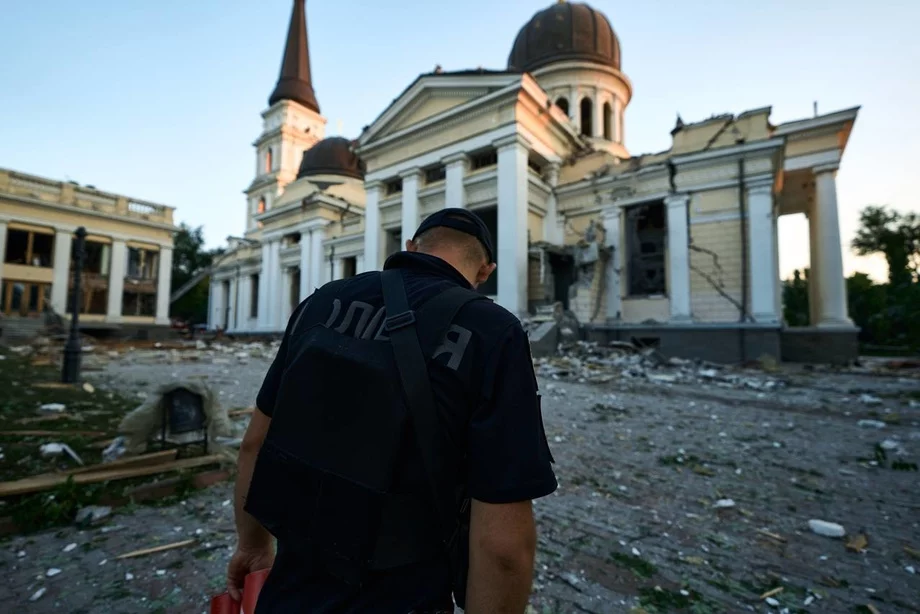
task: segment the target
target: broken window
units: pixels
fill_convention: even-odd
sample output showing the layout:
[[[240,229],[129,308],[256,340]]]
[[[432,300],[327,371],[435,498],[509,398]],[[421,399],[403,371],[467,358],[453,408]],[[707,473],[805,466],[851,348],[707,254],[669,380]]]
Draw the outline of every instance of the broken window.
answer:
[[[252,274],[250,277],[250,304],[249,308],[250,318],[258,318],[259,287],[260,278],[259,274]]]
[[[357,273],[357,258],[353,256],[351,257],[347,257],[342,259],[342,278],[347,278],[354,277]]]
[[[144,316],[151,317],[155,315],[156,303],[156,293],[132,290],[125,290],[123,297],[123,316]]]
[[[83,272],[103,276],[108,276],[110,270],[111,248],[109,244],[87,240],[85,243],[84,254],[85,252]]]
[[[425,171],[425,182],[429,184],[444,180],[446,176],[446,169],[443,164],[428,168]]]
[[[555,103],[568,117],[569,115],[569,103],[566,97],[558,97]]]
[[[38,317],[50,302],[50,284],[46,284],[4,280],[0,285],[0,314],[7,316]]]
[[[610,141],[612,137],[612,108],[609,102],[606,102],[603,107],[603,138]]]
[[[135,279],[148,280],[155,280],[157,277],[157,272],[158,252],[141,248],[128,247],[128,262],[127,277]]]
[[[282,245],[286,248],[293,247],[299,245],[301,241],[301,233],[298,232],[285,235],[282,238]]]
[[[470,157],[470,169],[473,171],[497,165],[498,160],[497,155],[497,151],[493,148],[490,149],[471,154]]]
[[[626,247],[629,295],[636,296],[661,295],[666,293],[665,255],[667,234],[666,225],[665,207],[663,203],[658,203],[631,207],[626,210]]]
[[[7,235],[7,242],[5,258],[5,263],[48,268],[53,267],[54,234],[14,229],[9,229]]]
[[[580,104],[581,130],[581,134],[589,137],[593,136],[592,122],[593,108],[592,101],[588,98],[583,98]]]
[[[403,189],[402,180],[401,178],[397,178],[386,182],[385,185],[385,193],[387,196],[399,193],[401,193]]]

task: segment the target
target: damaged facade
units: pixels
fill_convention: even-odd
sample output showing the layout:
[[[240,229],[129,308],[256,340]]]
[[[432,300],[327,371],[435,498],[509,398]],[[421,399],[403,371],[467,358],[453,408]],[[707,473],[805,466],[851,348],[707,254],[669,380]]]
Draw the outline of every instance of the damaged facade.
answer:
[[[34,330],[50,315],[67,316],[71,311],[73,276],[73,234],[78,227],[86,227],[84,268],[81,283],[80,319],[82,327],[107,329],[138,328],[152,329],[169,324],[168,314],[174,232],[173,208],[100,190],[71,181],[63,182],[0,168],[0,315],[5,333]]]
[[[264,132],[256,141],[256,178],[247,190],[246,234],[231,241],[232,252],[213,275],[209,326],[232,332],[280,333],[293,307],[323,282],[381,268],[387,255],[399,250],[423,217],[443,207],[466,207],[479,213],[494,232],[499,269],[482,291],[522,318],[560,302],[576,317],[592,339],[637,341],[671,355],[738,361],[767,354],[788,359],[847,359],[855,350],[856,331],[847,314],[834,177],[859,109],[852,109],[778,125],[770,123],[770,107],[688,123],[677,120],[670,150],[632,157],[626,149],[624,115],[633,87],[621,68],[620,44],[605,16],[586,5],[560,2],[538,13],[518,32],[505,70],[436,71],[417,77],[355,141],[323,138],[325,122],[312,87],[303,0],[295,0],[279,82],[263,115]],[[805,212],[811,225],[814,328],[800,330],[783,327],[777,217]]]

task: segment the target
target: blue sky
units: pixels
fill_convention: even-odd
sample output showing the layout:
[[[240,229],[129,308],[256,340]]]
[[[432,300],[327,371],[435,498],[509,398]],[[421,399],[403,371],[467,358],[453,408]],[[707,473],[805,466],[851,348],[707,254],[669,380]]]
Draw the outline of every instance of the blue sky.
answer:
[[[4,33],[0,44],[0,166],[82,183],[177,207],[178,219],[203,228],[212,247],[244,228],[244,190],[256,169],[251,144],[261,131],[261,113],[276,80],[291,7],[291,0],[46,0],[42,2],[4,2]],[[716,114],[772,105],[774,123],[810,116],[815,99],[822,113],[858,105],[863,106],[837,179],[844,242],[855,232],[858,210],[868,203],[888,204],[902,210],[919,209],[917,151],[920,144],[920,42],[914,29],[920,20],[920,3],[915,0],[709,0],[705,2],[594,0],[591,4],[608,15],[623,45],[623,69],[633,82],[635,94],[626,114],[626,143],[632,154],[667,149],[676,113],[693,122]],[[418,74],[441,64],[446,70],[503,67],[518,29],[550,0],[467,0],[460,2],[349,0],[307,0],[314,86],[331,135],[357,136]],[[795,217],[781,220],[781,269],[807,265],[807,226]],[[884,264],[845,253],[845,268],[885,276]]]

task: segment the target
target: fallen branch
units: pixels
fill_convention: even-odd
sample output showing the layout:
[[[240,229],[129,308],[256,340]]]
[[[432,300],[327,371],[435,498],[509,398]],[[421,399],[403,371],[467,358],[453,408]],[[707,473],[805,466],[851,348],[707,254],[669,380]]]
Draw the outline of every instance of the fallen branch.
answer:
[[[764,600],[768,598],[776,595],[784,591],[784,587],[778,587],[764,593],[760,596],[760,600]]]
[[[114,560],[120,560],[139,557],[185,547],[197,543],[196,538],[145,549],[137,550],[131,552],[116,556]]]
[[[88,484],[127,479],[192,468],[219,463],[226,458],[222,455],[216,454],[207,456],[164,463],[151,466],[132,467],[109,470],[102,470],[72,475],[54,474],[36,476],[15,481],[0,483],[0,497],[27,494],[51,489],[64,484],[71,480],[76,484]]]
[[[758,529],[757,532],[758,533],[765,536],[780,542],[785,543],[787,539],[777,534],[767,531],[763,529]]]
[[[153,453],[120,459],[109,463],[102,463],[62,472],[56,475],[75,475],[83,473],[90,473],[98,471],[106,471],[131,467],[152,466],[176,460],[178,449],[173,449]]]

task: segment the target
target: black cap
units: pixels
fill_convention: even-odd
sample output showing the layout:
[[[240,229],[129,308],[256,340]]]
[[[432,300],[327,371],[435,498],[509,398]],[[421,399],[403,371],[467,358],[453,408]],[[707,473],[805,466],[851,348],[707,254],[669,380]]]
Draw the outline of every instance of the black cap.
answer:
[[[484,247],[489,263],[494,262],[494,253],[491,233],[480,217],[471,211],[460,208],[446,208],[438,211],[428,216],[419,226],[412,238],[413,242],[421,234],[435,227],[444,227],[451,228],[476,237]]]

